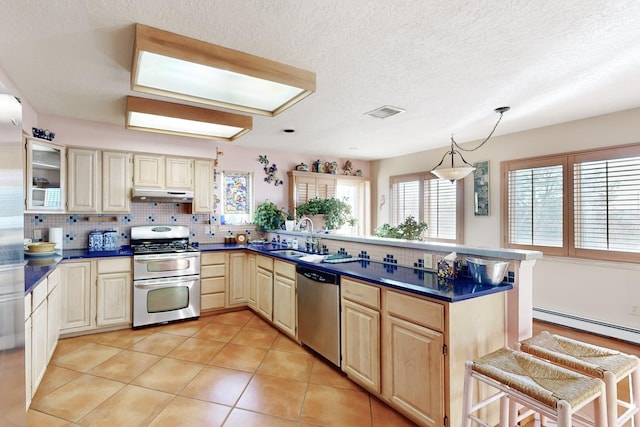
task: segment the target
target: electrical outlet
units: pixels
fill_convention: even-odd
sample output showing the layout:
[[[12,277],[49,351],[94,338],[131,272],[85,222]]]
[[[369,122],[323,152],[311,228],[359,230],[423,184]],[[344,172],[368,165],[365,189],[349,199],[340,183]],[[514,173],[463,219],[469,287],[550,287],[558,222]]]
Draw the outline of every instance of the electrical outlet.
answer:
[[[42,230],[40,229],[34,229],[33,232],[33,238],[36,243],[42,239]]]
[[[423,253],[423,267],[428,269],[432,269],[434,268],[433,259],[433,254],[429,253]]]
[[[640,316],[640,305],[632,305],[631,308],[630,314],[636,316]]]

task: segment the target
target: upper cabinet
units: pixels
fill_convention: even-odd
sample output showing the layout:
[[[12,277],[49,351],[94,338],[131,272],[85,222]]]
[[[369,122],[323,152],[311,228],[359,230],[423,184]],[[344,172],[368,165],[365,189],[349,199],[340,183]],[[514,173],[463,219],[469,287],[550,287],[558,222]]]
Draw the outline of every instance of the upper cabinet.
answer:
[[[93,149],[88,149],[71,147],[67,149],[68,171],[67,212],[100,213],[100,176],[99,172],[100,164],[100,151]]]
[[[26,210],[32,212],[65,212],[65,182],[66,178],[65,147],[28,137],[25,144],[26,152],[26,163],[25,167],[26,177]]]
[[[191,190],[193,189],[193,167],[194,163],[193,159],[177,157],[166,157],[161,155],[145,154],[140,154],[136,153],[134,156],[134,186],[146,188],[161,188]]]
[[[206,160],[196,159],[194,162],[194,196],[192,204],[192,213],[211,213],[213,202],[213,165],[211,160]]]
[[[102,151],[102,212],[107,213],[125,213],[130,212],[130,197],[132,182],[132,174],[131,153],[107,151]]]

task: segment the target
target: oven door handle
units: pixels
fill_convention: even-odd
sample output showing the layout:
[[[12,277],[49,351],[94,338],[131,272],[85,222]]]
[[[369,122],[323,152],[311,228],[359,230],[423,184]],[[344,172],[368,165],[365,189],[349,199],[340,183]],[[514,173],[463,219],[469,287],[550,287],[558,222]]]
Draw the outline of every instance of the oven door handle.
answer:
[[[167,259],[169,260],[185,258],[199,258],[200,254],[199,252],[185,252],[181,253],[177,252],[177,253],[152,254],[142,255],[134,255],[134,262],[139,262],[141,263],[147,261],[151,261],[160,259],[162,260]]]
[[[170,287],[184,283],[188,282],[192,282],[196,281],[200,279],[200,275],[188,275],[190,276],[185,276],[170,278],[166,278],[154,280],[150,280],[134,281],[134,287],[140,289],[157,289]]]

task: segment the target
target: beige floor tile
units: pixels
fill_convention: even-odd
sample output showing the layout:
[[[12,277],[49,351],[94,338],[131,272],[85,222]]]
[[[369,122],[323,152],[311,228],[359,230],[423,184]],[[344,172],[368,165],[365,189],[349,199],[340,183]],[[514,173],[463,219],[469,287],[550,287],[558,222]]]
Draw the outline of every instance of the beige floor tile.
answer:
[[[245,326],[249,321],[255,317],[255,316],[251,311],[247,310],[243,310],[237,311],[219,314],[212,316],[212,323],[231,325],[240,326]]]
[[[250,410],[264,414],[293,419],[297,420],[300,414],[307,386],[307,382],[301,382],[282,378],[259,375],[255,375],[242,395],[236,406],[240,408]]]
[[[252,374],[235,370],[217,367],[206,367],[179,393],[184,396],[230,406],[235,404],[247,385],[251,378]]]
[[[271,416],[252,412],[240,409],[233,409],[223,427],[296,427],[297,423],[295,420],[290,420]]]
[[[302,346],[286,336],[282,334],[279,334],[270,349],[296,353],[303,354],[309,354],[311,353]]]
[[[196,363],[207,364],[225,345],[225,343],[196,338],[187,338],[184,342],[167,355],[172,358]]]
[[[372,422],[369,398],[369,394],[364,392],[344,389],[315,384],[309,384],[303,405],[302,414],[300,421],[316,424],[329,427],[335,426],[339,427],[348,426],[370,426]]]
[[[210,323],[211,319],[205,318],[200,319],[183,321],[172,323],[165,325],[163,325],[158,329],[162,332],[176,335],[187,336],[187,337],[191,336],[209,323]]]
[[[123,351],[89,371],[90,374],[125,383],[129,383],[162,358],[155,355],[127,350]]]
[[[70,421],[77,421],[117,392],[125,386],[122,383],[84,374],[78,378],[66,384],[37,401],[33,401],[31,407],[36,410]]]
[[[29,409],[26,415],[26,423],[27,427],[38,427],[42,426],[51,427],[69,427],[72,423],[66,420],[61,419],[35,410]]]
[[[85,372],[90,370],[124,350],[113,347],[87,342],[82,346],[77,348],[56,359],[54,362],[55,365],[78,371]]]
[[[235,335],[230,341],[230,343],[260,348],[269,349],[272,345],[279,333],[275,330],[265,330],[245,327]]]
[[[300,381],[308,381],[313,361],[313,356],[273,350],[270,350],[267,354],[261,365],[256,372],[260,374],[268,375]]]
[[[370,399],[371,403],[373,427],[415,427],[416,425],[405,417],[375,397],[371,396]]]
[[[149,427],[191,427],[198,426],[217,427],[221,426],[231,409],[231,407],[178,396],[149,424]]]
[[[255,316],[245,324],[247,325],[245,326],[257,329],[269,330],[273,330],[275,328],[274,327],[257,315],[253,315]]]
[[[65,355],[70,352],[84,345],[88,342],[84,337],[76,337],[70,338],[60,339],[56,347],[52,360],[53,361],[58,358]]]
[[[224,348],[208,363],[211,365],[250,372],[255,372],[262,362],[268,350],[261,348],[237,345],[229,343],[224,346]]]
[[[228,342],[241,330],[241,326],[220,324],[213,322],[211,322],[193,335],[194,338],[199,338],[222,342]]]
[[[43,397],[67,383],[77,378],[83,374],[77,371],[57,366],[50,364],[47,368],[46,372],[32,400],[37,400]]]
[[[193,363],[169,358],[164,358],[155,364],[134,380],[132,384],[170,393],[177,394],[202,370],[203,365]]]
[[[145,426],[158,414],[174,399],[174,395],[131,385],[127,385],[80,420],[79,424],[86,427],[101,426]]]
[[[152,334],[151,331],[144,329],[137,330],[131,329],[124,329],[122,330],[114,331],[88,335],[84,336],[86,340],[94,343],[116,347],[124,349],[129,348],[137,342]]]
[[[361,390],[361,388],[347,378],[345,374],[341,372],[338,368],[325,361],[315,357],[313,364],[309,381],[311,383],[319,384],[355,390]]]
[[[131,350],[154,354],[156,355],[163,356],[167,355],[181,344],[187,339],[186,337],[163,333],[159,332],[155,332],[134,344],[130,347]]]

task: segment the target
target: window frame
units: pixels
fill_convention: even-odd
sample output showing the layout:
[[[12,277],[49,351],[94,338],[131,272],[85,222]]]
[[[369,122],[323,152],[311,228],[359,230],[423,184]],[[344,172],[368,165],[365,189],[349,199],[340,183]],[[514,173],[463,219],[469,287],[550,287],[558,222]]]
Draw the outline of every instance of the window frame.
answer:
[[[629,262],[640,262],[640,253],[606,250],[575,248],[575,242],[574,199],[575,195],[574,186],[574,165],[592,161],[601,161],[640,156],[640,143],[614,146],[521,159],[511,160],[501,162],[501,206],[502,212],[501,223],[503,247],[515,249],[542,251],[545,255],[608,261]],[[551,247],[547,246],[515,244],[510,242],[509,193],[509,172],[516,170],[549,166],[563,164],[563,201],[562,228],[563,232],[562,247]]]
[[[418,181],[419,185],[418,195],[419,194],[418,208],[420,217],[415,219],[419,222],[424,221],[431,227],[428,221],[425,220],[425,187],[424,182],[428,180],[439,180],[439,178],[429,172],[425,173],[415,173],[390,176],[389,181],[390,204],[389,209],[389,224],[394,226],[398,225],[392,223],[393,221],[395,206],[395,196],[393,190],[394,184],[402,182]],[[442,242],[460,244],[464,244],[464,181],[459,179],[456,183],[456,239],[437,238],[425,236],[425,240],[437,242]]]

